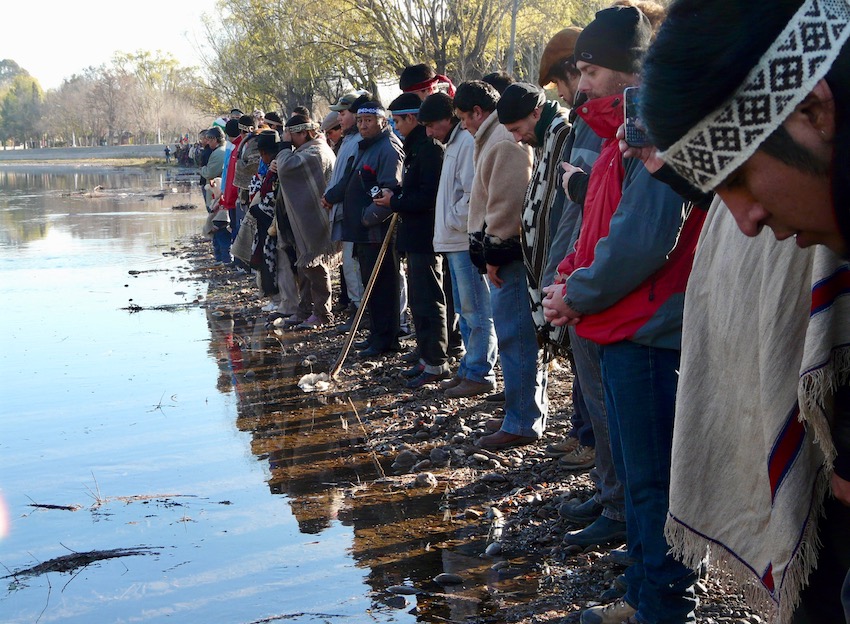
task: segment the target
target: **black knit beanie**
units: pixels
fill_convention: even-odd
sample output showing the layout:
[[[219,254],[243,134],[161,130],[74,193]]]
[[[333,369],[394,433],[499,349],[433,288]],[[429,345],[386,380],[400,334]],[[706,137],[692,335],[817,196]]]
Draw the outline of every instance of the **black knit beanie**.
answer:
[[[420,107],[418,120],[422,123],[434,122],[446,119],[450,119],[454,117],[453,99],[447,94],[442,92],[438,92],[428,96],[422,103]]]
[[[640,73],[642,59],[649,46],[652,35],[652,28],[647,18],[639,9],[629,6],[615,6],[597,12],[595,18],[581,33],[576,42],[574,57],[576,62],[581,61],[616,71],[628,73]]]
[[[225,134],[232,139],[240,135],[239,123],[237,119],[231,119],[226,122],[225,128]]]
[[[527,117],[537,108],[545,103],[546,99],[544,91],[537,86],[530,83],[518,82],[510,85],[506,88],[497,104],[497,111],[499,122],[503,124],[513,123]]]

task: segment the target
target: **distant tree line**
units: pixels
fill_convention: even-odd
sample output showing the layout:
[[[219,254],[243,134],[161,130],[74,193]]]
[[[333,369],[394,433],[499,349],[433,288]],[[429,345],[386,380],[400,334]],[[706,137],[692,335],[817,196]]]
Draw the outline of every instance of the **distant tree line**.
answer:
[[[60,87],[44,92],[36,79],[10,59],[0,61],[0,139],[5,147],[17,145],[32,147],[112,145],[126,143],[145,144],[174,141],[186,133],[195,134],[199,128],[209,125],[209,115],[198,106],[201,81],[196,69],[183,68],[171,55],[141,51],[133,54],[117,53],[108,64],[88,68],[64,80]]]

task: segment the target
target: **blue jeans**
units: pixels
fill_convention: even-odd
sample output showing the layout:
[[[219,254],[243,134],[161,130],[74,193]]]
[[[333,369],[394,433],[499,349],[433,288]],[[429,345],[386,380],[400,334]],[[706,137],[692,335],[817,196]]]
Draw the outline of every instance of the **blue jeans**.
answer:
[[[572,387],[572,394],[573,412],[569,418],[572,428],[568,435],[573,438],[576,438],[582,446],[591,447],[595,447],[595,440],[591,422],[587,414],[583,396],[579,377],[574,375]]]
[[[595,343],[577,335],[574,328],[569,328],[570,338],[576,370],[576,376],[580,381],[583,406],[592,426],[596,452],[596,465],[591,474],[597,489],[592,498],[603,507],[603,516],[622,522],[626,520],[626,516],[623,484],[618,477],[612,456],[611,445],[600,361],[599,346]]]
[[[694,592],[695,574],[667,553],[669,548],[664,536],[664,527],[668,508],[675,400],[680,351],[650,347],[627,341],[599,347],[613,458],[617,473],[625,487],[625,497],[628,552],[637,562],[625,572],[628,588],[624,599],[637,610],[637,619],[648,624],[679,624],[695,621],[694,612],[697,603]]]
[[[518,260],[499,267],[498,275],[504,282],[500,288],[490,287],[490,297],[504,381],[505,401],[505,415],[501,430],[516,435],[540,438],[545,428],[548,410],[547,383],[547,366],[538,364],[539,349],[532,316],[525,269],[522,261]]]
[[[214,258],[217,261],[224,262],[230,264],[233,260],[230,252],[231,246],[231,233],[225,226],[214,233],[212,241],[213,242]]]
[[[497,357],[497,344],[490,299],[490,290],[485,276],[481,275],[473,264],[467,251],[445,253],[452,277],[452,288],[455,311],[460,317],[460,333],[467,352],[462,358],[457,373],[458,377],[481,383],[495,383],[494,369]]]

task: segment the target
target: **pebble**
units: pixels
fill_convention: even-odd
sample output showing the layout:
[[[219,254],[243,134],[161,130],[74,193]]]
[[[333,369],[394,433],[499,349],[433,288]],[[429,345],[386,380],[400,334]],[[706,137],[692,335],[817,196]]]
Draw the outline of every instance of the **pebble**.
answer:
[[[414,435],[415,439],[422,440],[426,440],[430,438],[432,434],[428,431],[426,431],[422,430],[424,431],[419,431]]]
[[[485,550],[485,555],[493,557],[500,555],[502,551],[502,547],[500,543],[495,542],[488,545]]]
[[[503,518],[504,515],[502,511],[496,507],[491,506],[487,513],[487,517],[491,519],[498,518]]]
[[[255,371],[251,370],[247,370],[244,374],[245,378],[250,379],[256,377],[256,375]]]
[[[409,450],[403,450],[396,458],[394,463],[401,465],[405,465],[410,466],[414,465],[418,460],[416,454]]]
[[[452,585],[461,584],[465,581],[462,577],[456,574],[448,573],[442,573],[433,578],[433,581],[441,585]]]
[[[441,465],[447,463],[450,457],[448,452],[441,448],[437,447],[438,448],[433,448],[430,452],[429,457],[432,463],[436,465]]]
[[[477,462],[487,462],[490,458],[487,456],[483,454],[479,453],[472,453],[471,458]]]
[[[387,588],[387,592],[398,595],[415,595],[420,593],[420,590],[414,587],[405,585],[395,585]]]
[[[492,565],[490,569],[494,571],[497,571],[503,568],[510,566],[510,562],[506,560],[501,560],[503,561],[499,561]]]
[[[412,472],[421,472],[431,467],[432,463],[430,459],[423,459],[412,466]]]
[[[694,584],[694,588],[696,595],[701,595],[703,596],[708,594],[708,588],[704,581],[699,580]]]
[[[469,508],[464,511],[464,518],[472,520],[481,518],[483,514],[479,511],[475,509]]]
[[[423,472],[417,475],[415,482],[418,487],[427,487],[432,488],[437,486],[438,482],[436,478],[432,473],[428,472]]]
[[[387,605],[393,608],[400,609],[405,609],[408,605],[408,600],[403,596],[399,595],[395,595],[385,599],[384,602]]]
[[[491,472],[483,475],[480,479],[482,482],[489,483],[503,483],[507,481],[507,478],[503,475],[499,473]]]

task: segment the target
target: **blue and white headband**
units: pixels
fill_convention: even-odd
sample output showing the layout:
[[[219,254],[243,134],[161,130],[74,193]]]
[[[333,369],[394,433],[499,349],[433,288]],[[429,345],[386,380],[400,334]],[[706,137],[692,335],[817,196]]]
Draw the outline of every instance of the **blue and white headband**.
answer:
[[[679,140],[659,155],[681,175],[705,192],[718,186],[755,153],[764,140],[782,124],[828,72],[850,35],[850,0],[806,0],[734,94],[722,105],[703,119]]]

